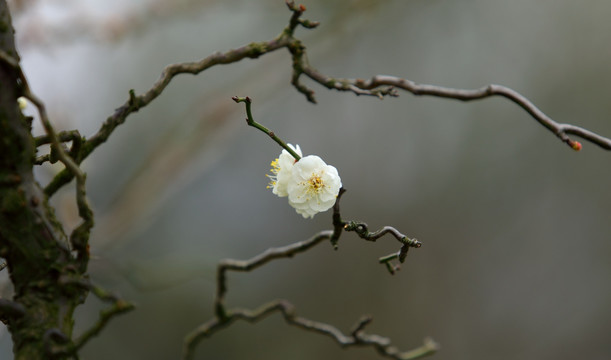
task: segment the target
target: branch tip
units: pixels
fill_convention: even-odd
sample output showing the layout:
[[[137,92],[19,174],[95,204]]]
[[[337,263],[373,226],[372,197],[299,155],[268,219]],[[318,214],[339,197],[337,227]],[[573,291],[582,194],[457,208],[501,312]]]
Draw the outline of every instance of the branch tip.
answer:
[[[571,148],[576,151],[580,151],[582,148],[582,144],[578,141],[569,140],[568,143]]]
[[[249,104],[252,102],[251,98],[247,96],[248,97],[242,97],[234,96],[231,98],[234,102],[238,103],[245,102],[243,103]]]

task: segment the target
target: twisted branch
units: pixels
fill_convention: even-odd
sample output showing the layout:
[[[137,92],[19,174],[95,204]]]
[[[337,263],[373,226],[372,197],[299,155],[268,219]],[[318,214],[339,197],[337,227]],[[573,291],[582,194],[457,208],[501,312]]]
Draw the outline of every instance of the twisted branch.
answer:
[[[378,75],[368,80],[332,78],[318,72],[314,69],[306,66],[302,72],[315,81],[330,89],[353,92],[357,95],[365,95],[381,97],[386,95],[397,96],[394,88],[399,88],[418,96],[432,96],[467,101],[478,100],[494,96],[501,96],[513,102],[525,110],[538,122],[576,151],[581,150],[581,144],[569,138],[569,133],[578,136],[607,150],[611,150],[611,139],[604,137],[586,129],[570,124],[562,124],[553,120],[523,95],[512,89],[501,85],[492,84],[476,89],[457,89],[425,84],[418,84],[410,80],[392,76]]]
[[[392,260],[398,259],[400,263],[404,263],[409,247],[420,248],[422,243],[414,238],[410,238],[403,234],[393,227],[389,226],[385,226],[381,229],[374,232],[370,232],[366,223],[353,221],[343,221],[340,214],[340,208],[339,203],[342,196],[346,191],[343,187],[340,190],[333,208],[333,222],[334,230],[330,240],[334,248],[337,249],[339,238],[343,230],[348,231],[354,231],[360,238],[374,242],[381,237],[388,233],[392,234],[402,245],[398,252],[388,255],[379,258],[379,263],[384,264],[389,272],[394,275],[396,271],[400,269],[400,264],[392,265]]]
[[[249,272],[273,260],[283,258],[290,258],[299,253],[304,252],[325,240],[331,239],[334,231],[322,231],[310,239],[278,248],[271,248],[260,254],[248,260],[237,260],[227,259],[220,262],[217,268],[217,287],[215,301],[215,317],[195,329],[185,337],[183,349],[183,360],[193,359],[195,349],[200,341],[227,327],[237,320],[256,322],[275,312],[281,313],[287,323],[302,329],[330,337],[343,348],[357,346],[366,346],[373,347],[380,355],[398,360],[416,359],[434,353],[437,349],[437,344],[430,339],[426,339],[421,347],[410,351],[402,352],[392,345],[390,339],[378,335],[368,334],[364,332],[365,327],[372,321],[371,317],[362,317],[353,328],[350,333],[346,334],[332,325],[297,316],[294,305],[286,300],[281,299],[273,300],[253,310],[237,308],[233,309],[226,309],[224,302],[227,289],[227,271]]]
[[[410,80],[397,77],[380,75],[374,76],[368,80],[356,79],[335,78],[321,73],[309,64],[305,47],[300,40],[294,37],[294,32],[298,25],[311,30],[320,23],[301,18],[306,7],[287,1],[288,8],[293,12],[288,25],[278,36],[271,40],[252,43],[223,53],[217,52],[197,62],[187,62],[168,65],[162,72],[160,78],[143,95],[136,95],[134,90],[130,90],[128,100],[108,117],[96,134],[85,141],[75,160],[79,164],[99,146],[105,142],[116,128],[125,122],[128,116],[146,106],[161,94],[175,76],[182,74],[197,74],[216,65],[235,63],[247,58],[255,58],[285,48],[291,53],[293,73],[291,79],[292,85],[312,103],[316,103],[314,91],[300,82],[300,76],[305,75],[326,88],[353,93],[357,95],[375,96],[381,98],[388,96],[397,97],[399,88],[415,95],[425,95],[466,101],[477,100],[495,96],[505,97],[524,109],[538,122],[575,150],[581,150],[581,144],[577,141],[570,139],[568,135],[576,135],[607,150],[611,150],[611,140],[586,129],[574,125],[558,123],[545,114],[524,96],[512,89],[499,85],[490,85],[474,90],[449,88],[432,85],[418,84]],[[74,173],[66,169],[59,173],[45,188],[45,192],[49,197],[74,177]]]
[[[402,245],[398,253],[381,258],[380,262],[385,264],[392,275],[399,266],[391,266],[391,260],[398,258],[400,262],[404,262],[409,247],[420,247],[421,243],[414,239],[410,239],[391,226],[386,226],[377,232],[369,232],[366,224],[353,221],[345,222],[341,220],[339,201],[346,189],[341,188],[334,205],[333,218],[334,231],[322,231],[310,239],[278,248],[271,248],[248,260],[239,260],[227,259],[220,262],[217,268],[217,285],[214,306],[215,317],[197,328],[185,337],[183,349],[183,359],[188,360],[193,358],[196,346],[202,339],[206,338],[230,325],[237,320],[244,320],[252,323],[260,320],[275,312],[280,312],[288,324],[330,337],[342,347],[357,346],[371,346],[381,355],[395,359],[415,359],[434,353],[438,346],[430,339],[425,340],[425,344],[414,350],[406,352],[400,352],[396,347],[392,346],[390,339],[377,335],[365,334],[364,329],[373,319],[368,316],[362,317],[347,335],[332,325],[296,316],[295,306],[286,300],[278,299],[267,303],[254,310],[244,309],[226,309],[225,304],[225,298],[227,291],[227,271],[249,272],[275,259],[292,257],[299,253],[306,251],[323,241],[329,239],[335,250],[342,231],[354,231],[362,238],[369,241],[374,241],[388,233],[392,234]],[[246,102],[247,123],[271,136],[273,140],[282,146],[284,142],[275,136],[273,132],[254,121],[251,112],[251,99],[234,97],[234,102]]]
[[[129,91],[129,99],[110,116],[106,120],[96,134],[85,141],[76,162],[80,163],[87,157],[99,146],[105,142],[116,128],[125,122],[128,116],[149,104],[162,93],[174,77],[180,74],[191,74],[196,75],[214,65],[235,63],[246,58],[255,58],[282,48],[288,47],[292,43],[299,40],[294,39],[293,34],[295,29],[298,25],[313,27],[312,22],[299,19],[304,10],[294,10],[289,24],[280,35],[270,41],[254,42],[236,49],[230,50],[224,53],[217,52],[197,62],[188,62],[168,65],[164,68],[159,79],[154,83],[152,87],[143,94],[138,96],[133,89]],[[71,180],[75,175],[69,171],[63,170],[46,186],[45,192],[49,197]]]
[[[345,192],[345,188],[340,188],[333,207],[333,222],[334,230],[330,238],[331,243],[335,250],[338,248],[337,244],[342,231],[343,230],[356,232],[358,236],[368,241],[375,241],[387,233],[391,233],[402,245],[400,249],[397,253],[385,256],[380,258],[379,262],[385,265],[390,273],[393,274],[401,267],[398,265],[394,265],[390,262],[395,259],[399,259],[400,264],[404,262],[410,247],[420,248],[421,244],[418,240],[409,238],[393,227],[389,226],[385,226],[380,230],[373,232],[369,232],[367,224],[362,222],[350,221],[346,222],[341,219],[339,204],[341,197]],[[236,103],[245,102],[247,116],[246,121],[248,125],[254,127],[268,135],[278,144],[289,152],[297,161],[301,158],[289,146],[272,131],[257,122],[253,119],[251,106],[252,102],[251,98],[234,96],[232,98]]]

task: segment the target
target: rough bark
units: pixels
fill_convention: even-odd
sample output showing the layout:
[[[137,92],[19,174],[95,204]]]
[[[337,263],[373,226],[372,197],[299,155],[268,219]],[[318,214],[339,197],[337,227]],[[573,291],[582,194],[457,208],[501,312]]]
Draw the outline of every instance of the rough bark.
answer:
[[[14,289],[13,300],[0,299],[0,317],[12,333],[15,359],[49,359],[53,351],[71,342],[73,320],[72,315],[74,308],[83,301],[86,293],[82,286],[72,285],[83,276],[76,268],[63,229],[56,219],[39,184],[34,180],[33,169],[35,146],[31,131],[31,119],[23,116],[18,106],[17,99],[21,93],[21,84],[18,70],[6,61],[0,61],[0,256],[6,261]],[[14,42],[14,32],[6,0],[0,0],[0,50],[7,56],[18,61],[18,56]],[[57,357],[62,357],[62,350]]]

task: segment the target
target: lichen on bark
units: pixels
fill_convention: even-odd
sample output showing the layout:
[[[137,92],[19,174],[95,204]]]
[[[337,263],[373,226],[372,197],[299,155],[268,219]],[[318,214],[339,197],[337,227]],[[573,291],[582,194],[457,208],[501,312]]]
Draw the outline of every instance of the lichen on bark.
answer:
[[[65,279],[84,278],[84,274],[78,271],[68,245],[66,236],[33,173],[35,150],[34,140],[31,133],[31,120],[22,115],[16,102],[22,91],[17,69],[6,61],[0,61],[0,155],[0,232],[0,256],[6,261],[14,291],[13,299],[1,299],[0,317],[7,326],[13,338],[15,359],[47,359],[51,357],[49,351],[58,342],[70,342],[72,335],[72,314],[75,308],[84,301],[87,291],[81,287],[66,286]],[[14,34],[6,1],[0,0],[0,50],[4,55],[18,60],[13,38]]]

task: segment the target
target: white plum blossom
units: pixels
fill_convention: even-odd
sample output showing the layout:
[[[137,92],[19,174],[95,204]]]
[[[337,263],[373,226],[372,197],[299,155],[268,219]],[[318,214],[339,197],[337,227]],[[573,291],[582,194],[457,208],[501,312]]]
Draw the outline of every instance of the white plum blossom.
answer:
[[[281,197],[288,196],[289,203],[300,214],[305,218],[312,218],[316,213],[325,211],[333,207],[342,184],[336,168],[327,164],[319,157],[315,155],[306,156],[297,161],[284,149],[279,158],[272,162],[272,175],[268,175],[271,181],[268,187],[272,188],[273,193]],[[288,145],[301,156],[300,148]]]
[[[280,197],[284,197],[288,196],[287,185],[292,175],[292,168],[297,160],[286,150],[283,150],[279,157],[271,162],[272,170],[271,168],[272,175],[267,175],[270,180],[268,187],[272,189],[273,194],[277,195]],[[290,144],[287,145],[301,157],[302,153],[298,144],[294,147]]]
[[[292,177],[287,186],[289,200],[289,204],[295,208],[297,213],[301,214],[304,218],[313,217],[316,213],[325,211],[333,207],[342,184],[336,168],[327,164],[319,157],[315,155],[309,155],[299,160],[292,168]]]

